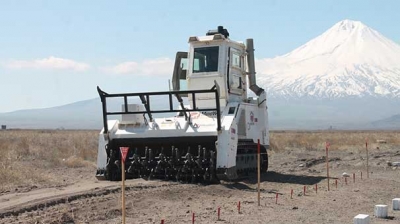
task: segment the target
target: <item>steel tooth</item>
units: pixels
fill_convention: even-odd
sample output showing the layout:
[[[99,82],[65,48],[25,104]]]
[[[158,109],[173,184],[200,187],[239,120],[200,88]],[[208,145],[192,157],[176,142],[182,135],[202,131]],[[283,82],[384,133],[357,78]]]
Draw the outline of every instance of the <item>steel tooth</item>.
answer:
[[[190,146],[188,146],[187,154],[188,153],[190,153]]]
[[[164,149],[165,148],[161,147],[161,151],[159,155],[159,160],[161,161],[165,161]]]
[[[148,159],[149,151],[147,145],[145,148],[145,157],[147,161]]]
[[[140,158],[138,155],[138,150],[139,149],[135,148],[133,157],[134,161],[138,161],[138,158]]]
[[[178,161],[182,158],[181,157],[180,152],[178,148],[175,148],[176,158]]]
[[[149,161],[152,161],[153,159],[153,150],[151,149],[149,149]]]
[[[210,150],[208,148],[204,148],[205,159],[206,161],[209,157],[210,159],[211,154],[210,156]]]
[[[216,154],[212,151],[211,150],[211,155],[210,155],[212,163],[214,163],[215,155]]]
[[[201,158],[202,153],[201,152],[201,145],[198,145],[198,158]]]
[[[191,161],[192,160],[192,156],[190,152],[190,146],[188,149],[188,152],[186,153],[185,158],[186,160]]]

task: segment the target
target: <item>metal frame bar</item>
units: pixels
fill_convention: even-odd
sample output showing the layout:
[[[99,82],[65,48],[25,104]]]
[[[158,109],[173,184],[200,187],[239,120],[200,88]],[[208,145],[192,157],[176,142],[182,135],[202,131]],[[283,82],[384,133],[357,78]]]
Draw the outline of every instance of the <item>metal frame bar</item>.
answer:
[[[176,91],[151,92],[139,93],[129,93],[109,94],[101,90],[97,85],[97,90],[99,94],[102,103],[104,134],[108,133],[108,115],[136,114],[143,114],[147,113],[152,122],[152,113],[155,113],[184,112],[186,120],[188,117],[186,112],[201,111],[217,111],[217,131],[221,131],[221,113],[220,108],[219,89],[215,84],[211,89],[205,90]],[[198,93],[215,93],[216,104],[215,108],[201,109],[196,108],[196,100],[195,95]],[[169,95],[169,110],[150,110],[150,96],[158,96],[161,95]],[[182,103],[179,98],[179,94],[191,94],[193,99],[193,109],[184,109],[186,108],[178,109],[173,109],[173,105],[172,96],[175,95],[178,99],[179,103],[183,104]],[[121,96],[124,100],[124,111],[118,112],[107,112],[107,98],[121,98]],[[127,98],[130,97],[135,97],[135,96],[140,98],[145,107],[145,111],[141,111],[131,112],[128,111]]]

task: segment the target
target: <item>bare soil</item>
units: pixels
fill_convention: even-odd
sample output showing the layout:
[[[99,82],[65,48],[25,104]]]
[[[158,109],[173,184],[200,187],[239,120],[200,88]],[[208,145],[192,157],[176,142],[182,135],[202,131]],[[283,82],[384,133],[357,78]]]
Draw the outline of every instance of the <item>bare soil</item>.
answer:
[[[308,148],[292,145],[276,148],[270,152],[270,160],[269,171],[261,176],[261,203],[258,207],[257,194],[257,178],[253,177],[235,182],[224,182],[216,185],[186,184],[162,181],[148,181],[140,179],[126,181],[126,197],[127,223],[160,223],[163,218],[166,223],[191,223],[193,213],[195,213],[195,223],[341,223],[351,223],[356,214],[368,214],[371,218],[371,223],[400,223],[400,211],[391,211],[391,199],[400,197],[400,168],[392,167],[389,162],[400,161],[400,147],[396,144],[369,144],[369,157],[370,173],[367,179],[365,145],[361,142],[359,146],[337,144],[329,154],[330,182],[330,192],[327,188],[325,149],[320,141],[315,147]],[[55,179],[45,184],[38,184],[10,187],[0,193],[0,223],[121,223],[121,182],[98,181],[94,178],[95,166],[65,167],[52,168],[43,174]],[[389,204],[389,219],[378,219],[373,216],[375,204]],[[341,175],[345,172],[351,176],[346,179]],[[220,220],[218,220],[217,212],[220,207]],[[241,205],[240,214],[237,206],[239,201]],[[304,196],[304,185],[307,189]],[[294,193],[291,199],[291,189]],[[276,194],[279,198],[276,204]],[[355,173],[355,182],[352,180]]]

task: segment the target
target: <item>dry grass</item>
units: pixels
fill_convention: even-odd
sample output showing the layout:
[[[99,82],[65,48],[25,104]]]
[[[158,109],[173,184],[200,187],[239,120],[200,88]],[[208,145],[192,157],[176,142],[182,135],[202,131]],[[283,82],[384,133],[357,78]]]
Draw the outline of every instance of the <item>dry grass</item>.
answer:
[[[370,148],[384,147],[389,146],[400,146],[400,131],[274,131],[270,133],[270,146],[273,151],[279,151],[296,149],[303,150],[320,150],[325,148],[325,142],[330,142],[330,150],[345,150],[350,149],[365,148],[366,139],[368,139],[368,143]],[[384,144],[377,143],[377,140],[386,140]]]
[[[32,183],[43,182],[47,181],[45,173],[51,169],[63,167],[71,167],[94,166],[97,153],[97,131],[68,131],[28,130],[9,130],[0,132],[0,190],[9,185],[24,185]]]
[[[52,170],[62,168],[66,169],[95,166],[97,150],[98,131],[44,130],[8,130],[6,131],[0,131],[0,191],[10,186],[26,186],[49,182]],[[396,146],[400,146],[400,132],[390,131],[322,131],[318,132],[296,131],[272,131],[270,137],[270,144],[273,152],[288,150],[323,150],[325,147],[325,142],[330,141],[332,150],[362,149],[365,145],[365,140],[367,137],[371,148]],[[387,144],[379,144],[376,140],[385,140]],[[70,175],[68,170],[65,175]]]

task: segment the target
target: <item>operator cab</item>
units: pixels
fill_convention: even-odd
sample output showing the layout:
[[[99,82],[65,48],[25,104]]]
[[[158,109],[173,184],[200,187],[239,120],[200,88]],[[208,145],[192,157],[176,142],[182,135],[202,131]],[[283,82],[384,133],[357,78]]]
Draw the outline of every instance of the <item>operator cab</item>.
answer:
[[[195,90],[208,89],[214,86],[216,81],[219,87],[220,103],[221,109],[229,102],[241,102],[247,98],[247,89],[246,70],[244,61],[246,49],[244,44],[230,40],[228,31],[221,26],[216,30],[211,30],[207,32],[206,36],[193,36],[189,38],[189,52],[178,52],[176,56],[173,78],[173,90]],[[196,94],[196,106],[201,107],[214,106],[215,102],[215,97],[211,94]],[[192,102],[192,96],[188,95],[189,101]]]

